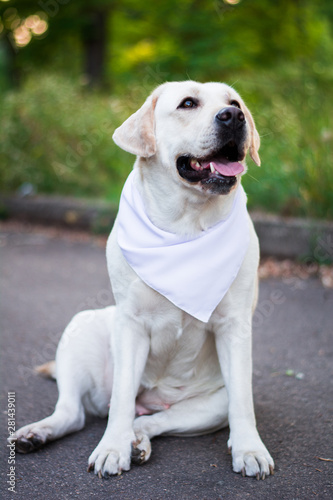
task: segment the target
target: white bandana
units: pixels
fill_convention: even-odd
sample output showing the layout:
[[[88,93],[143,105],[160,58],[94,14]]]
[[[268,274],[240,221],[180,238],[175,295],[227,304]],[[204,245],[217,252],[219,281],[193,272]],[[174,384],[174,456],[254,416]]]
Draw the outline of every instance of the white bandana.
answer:
[[[161,230],[152,223],[146,213],[143,201],[134,183],[136,173],[134,169],[129,176],[122,191],[118,215],[118,243],[128,263],[143,281],[149,286],[164,296],[178,307],[203,322],[208,322],[209,318],[228,290],[237,275],[246,253],[249,242],[249,225],[246,204],[246,196],[241,184],[237,189],[232,209],[227,218],[196,237],[191,239]]]

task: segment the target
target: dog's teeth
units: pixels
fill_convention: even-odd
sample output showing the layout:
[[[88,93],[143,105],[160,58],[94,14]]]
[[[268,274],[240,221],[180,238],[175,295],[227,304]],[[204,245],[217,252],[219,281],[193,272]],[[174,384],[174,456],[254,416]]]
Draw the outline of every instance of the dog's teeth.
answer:
[[[216,172],[215,168],[214,167],[213,163],[210,163],[210,169],[212,173]]]
[[[197,169],[202,169],[201,164],[196,160],[192,159],[190,162],[191,167]]]

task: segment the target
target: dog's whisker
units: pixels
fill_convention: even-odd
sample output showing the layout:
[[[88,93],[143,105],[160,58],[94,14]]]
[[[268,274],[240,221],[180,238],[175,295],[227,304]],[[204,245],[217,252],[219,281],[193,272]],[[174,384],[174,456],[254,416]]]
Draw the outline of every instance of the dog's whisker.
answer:
[[[246,175],[250,177],[254,180],[258,182],[260,182],[259,179],[256,178],[247,172],[247,174]]]

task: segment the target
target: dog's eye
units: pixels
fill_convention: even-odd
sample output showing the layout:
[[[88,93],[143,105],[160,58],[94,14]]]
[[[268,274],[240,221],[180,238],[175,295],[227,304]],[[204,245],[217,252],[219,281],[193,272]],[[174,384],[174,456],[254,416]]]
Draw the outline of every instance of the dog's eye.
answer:
[[[241,109],[240,103],[236,100],[232,100],[230,103],[231,106],[234,106],[240,109]]]
[[[197,100],[193,98],[188,97],[184,99],[183,99],[181,103],[179,105],[177,109],[182,108],[188,109],[191,108],[195,108],[198,106],[198,102]]]

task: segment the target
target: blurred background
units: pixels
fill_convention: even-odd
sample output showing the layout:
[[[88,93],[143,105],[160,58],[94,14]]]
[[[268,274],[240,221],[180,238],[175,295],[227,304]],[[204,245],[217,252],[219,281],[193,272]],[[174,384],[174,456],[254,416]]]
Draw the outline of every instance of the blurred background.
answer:
[[[307,0],[161,0],[32,0],[0,0],[0,190],[5,193],[28,192],[93,197],[117,202],[124,181],[132,167],[133,157],[123,152],[113,144],[111,137],[114,128],[139,107],[153,88],[167,80],[223,81],[235,87],[252,111],[262,140],[260,169],[248,160],[249,170],[244,180],[251,208],[279,214],[333,219],[333,3]]]

